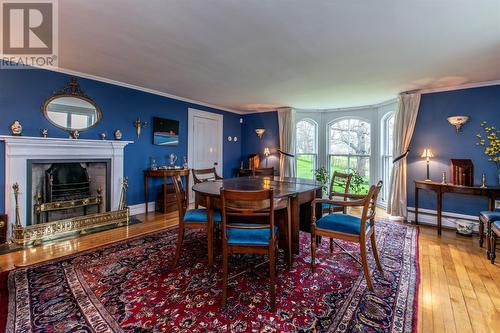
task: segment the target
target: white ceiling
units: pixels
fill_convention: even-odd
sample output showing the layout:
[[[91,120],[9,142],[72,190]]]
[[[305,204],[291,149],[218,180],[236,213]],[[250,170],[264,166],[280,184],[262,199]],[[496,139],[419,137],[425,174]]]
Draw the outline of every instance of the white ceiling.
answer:
[[[398,92],[415,89],[450,86],[500,79],[500,0],[379,0],[375,1],[353,0],[196,0],[59,0],[59,67],[237,110],[262,109],[279,106],[290,106],[300,108],[336,108],[375,104],[395,97]]]

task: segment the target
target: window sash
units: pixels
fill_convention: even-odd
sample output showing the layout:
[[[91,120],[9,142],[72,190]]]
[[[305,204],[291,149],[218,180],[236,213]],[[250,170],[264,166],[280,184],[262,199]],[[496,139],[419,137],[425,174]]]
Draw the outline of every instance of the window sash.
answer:
[[[316,153],[302,153],[298,154],[295,154],[296,158],[295,157],[295,162],[297,173],[297,177],[302,178],[310,179],[314,179],[315,177],[314,175],[317,168],[317,161],[318,157]],[[310,172],[310,176],[308,177],[299,177],[299,164],[300,156],[310,156],[312,157],[312,161],[313,163],[312,168]]]

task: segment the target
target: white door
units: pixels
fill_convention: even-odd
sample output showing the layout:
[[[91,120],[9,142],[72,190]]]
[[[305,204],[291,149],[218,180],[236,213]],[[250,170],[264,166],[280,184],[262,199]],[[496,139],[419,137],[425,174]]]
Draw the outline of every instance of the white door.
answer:
[[[192,169],[212,168],[215,164],[218,175],[222,175],[223,169],[223,116],[218,114],[188,108],[188,166]],[[190,190],[190,200],[194,201],[194,195]],[[190,177],[191,183],[189,187],[192,188],[192,177]]]

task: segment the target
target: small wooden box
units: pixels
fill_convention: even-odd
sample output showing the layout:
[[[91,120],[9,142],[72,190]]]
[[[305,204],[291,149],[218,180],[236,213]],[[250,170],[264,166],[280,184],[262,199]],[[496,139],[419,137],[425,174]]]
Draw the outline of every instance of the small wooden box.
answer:
[[[8,242],[7,241],[7,231],[8,219],[7,215],[0,215],[0,244]]]
[[[455,185],[464,186],[474,186],[474,181],[473,164],[470,159],[450,159],[450,171],[452,183]]]

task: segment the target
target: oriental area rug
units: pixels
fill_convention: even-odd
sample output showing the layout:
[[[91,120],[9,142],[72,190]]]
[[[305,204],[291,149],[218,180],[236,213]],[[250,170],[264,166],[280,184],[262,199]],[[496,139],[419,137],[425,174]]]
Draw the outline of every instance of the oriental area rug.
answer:
[[[238,275],[230,280],[228,301],[225,307],[220,306],[222,291],[221,249],[216,247],[215,269],[207,269],[206,233],[195,231],[187,234],[178,266],[173,269],[177,228],[132,239],[75,255],[4,273],[0,276],[1,290],[0,312],[7,332],[139,332],[410,332],[416,329],[419,275],[418,252],[418,229],[400,224],[376,222],[377,242],[384,270],[383,276],[376,268],[370,250],[369,255],[374,287],[373,293],[368,290],[362,269],[356,261],[335,247],[334,254],[330,254],[328,240],[324,240],[317,256],[317,270],[312,274],[310,267],[310,234],[301,233],[301,249],[290,269],[285,263],[284,254],[280,252],[277,268],[277,310],[273,313],[269,311],[267,268],[260,266],[258,275],[253,272]],[[260,256],[232,255],[230,261],[230,274],[235,274],[266,259]],[[342,241],[342,246],[355,253],[359,252],[358,245]]]

